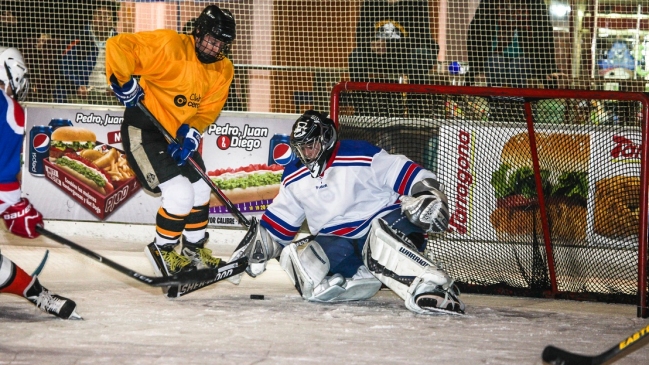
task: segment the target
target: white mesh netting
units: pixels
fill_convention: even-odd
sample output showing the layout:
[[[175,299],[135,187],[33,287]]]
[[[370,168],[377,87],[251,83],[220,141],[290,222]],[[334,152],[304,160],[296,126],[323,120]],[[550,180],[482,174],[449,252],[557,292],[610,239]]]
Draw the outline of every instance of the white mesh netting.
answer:
[[[649,65],[645,63],[645,45],[649,43],[649,4],[641,0],[482,0],[391,1],[385,0],[322,1],[318,0],[235,0],[215,3],[233,12],[237,23],[237,36],[231,55],[236,73],[226,110],[273,112],[295,112],[311,107],[327,111],[330,88],[337,82],[343,80],[551,88],[564,88],[644,91]],[[18,47],[26,57],[31,74],[32,88],[28,101],[53,102],[86,102],[96,104],[114,104],[113,96],[106,94],[100,80],[84,80],[91,92],[81,95],[63,70],[70,48],[83,43],[99,45],[111,34],[165,28],[184,31],[189,23],[210,1],[33,1],[3,0],[0,4],[0,45]],[[83,61],[79,68],[88,67]]]

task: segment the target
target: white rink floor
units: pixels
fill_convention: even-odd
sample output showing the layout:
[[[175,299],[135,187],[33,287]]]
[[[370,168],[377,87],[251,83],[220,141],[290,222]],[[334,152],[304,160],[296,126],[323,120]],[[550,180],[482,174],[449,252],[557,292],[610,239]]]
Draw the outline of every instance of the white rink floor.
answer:
[[[346,304],[319,304],[303,302],[275,260],[270,264],[267,272],[257,279],[245,278],[238,287],[226,281],[175,300],[165,299],[158,288],[149,287],[69,249],[46,239],[24,240],[0,231],[0,248],[4,254],[30,272],[36,267],[46,248],[50,250],[50,260],[41,275],[41,282],[53,291],[76,300],[83,321],[63,321],[37,311],[23,299],[9,295],[0,295],[0,364],[369,364],[541,364],[540,355],[546,344],[554,344],[571,351],[592,355],[603,352],[647,323],[646,319],[637,318],[635,306],[484,296],[463,294],[468,314],[462,317],[416,315],[405,309],[401,300],[391,292],[382,290],[371,300]],[[140,237],[153,231],[145,226],[122,231],[111,226],[113,236],[106,238],[89,237],[90,230],[79,230],[84,236],[74,235],[68,224],[49,224],[48,228],[111,259],[142,273],[151,274],[151,268],[141,252],[148,241]],[[212,232],[210,247],[225,259],[243,235],[242,231]],[[615,364],[649,364],[649,345]],[[250,294],[264,294],[266,300],[250,300]]]

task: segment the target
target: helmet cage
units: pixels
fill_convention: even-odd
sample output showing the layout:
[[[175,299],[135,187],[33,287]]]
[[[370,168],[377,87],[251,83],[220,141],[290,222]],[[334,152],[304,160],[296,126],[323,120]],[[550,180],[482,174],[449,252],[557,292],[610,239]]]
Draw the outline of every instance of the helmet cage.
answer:
[[[226,57],[236,36],[236,24],[230,11],[221,9],[214,5],[210,5],[204,9],[200,16],[196,19],[193,34],[195,38],[195,51],[199,60],[203,63],[209,64],[219,61]],[[203,38],[209,34],[223,43],[217,54],[213,54],[207,47],[202,45]]]
[[[305,114],[297,120],[293,127],[293,131],[291,135],[290,144],[295,154],[302,163],[308,168],[313,178],[321,175],[333,150],[337,137],[333,122],[323,121],[319,115],[311,114]]]
[[[5,93],[8,87],[11,87],[13,96],[13,98],[19,101],[24,101],[29,90],[28,72],[20,53],[17,49],[11,48],[2,49],[0,46],[0,60],[2,64],[0,71],[0,79],[5,85]]]

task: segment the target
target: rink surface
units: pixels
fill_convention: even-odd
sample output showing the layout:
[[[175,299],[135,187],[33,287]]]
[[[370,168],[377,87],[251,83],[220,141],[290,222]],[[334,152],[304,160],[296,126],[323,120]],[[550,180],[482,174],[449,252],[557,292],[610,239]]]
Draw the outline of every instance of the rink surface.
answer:
[[[303,302],[276,261],[271,262],[266,273],[255,279],[244,277],[239,287],[225,281],[175,300],[164,298],[159,288],[149,287],[49,239],[23,240],[0,231],[0,247],[2,253],[31,273],[47,248],[51,256],[41,275],[41,282],[54,292],[75,299],[83,321],[66,321],[41,313],[23,299],[9,295],[0,295],[0,364],[377,364],[541,364],[541,352],[546,345],[553,344],[572,351],[589,355],[600,354],[648,323],[646,319],[636,318],[636,306],[462,294],[468,310],[465,316],[419,316],[406,310],[401,299],[388,290],[382,290],[370,300],[343,304],[318,304]],[[153,228],[148,226],[86,226],[74,223],[48,222],[47,228],[136,271],[152,276],[152,271],[142,252]],[[245,232],[236,230],[211,231],[210,246],[219,257],[227,258]],[[615,364],[649,364],[649,345]],[[263,294],[266,300],[250,300],[250,294]]]

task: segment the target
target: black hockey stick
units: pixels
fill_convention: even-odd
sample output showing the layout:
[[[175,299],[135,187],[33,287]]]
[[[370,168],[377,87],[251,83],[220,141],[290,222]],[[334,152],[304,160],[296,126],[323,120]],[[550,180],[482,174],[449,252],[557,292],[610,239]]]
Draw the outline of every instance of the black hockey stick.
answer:
[[[250,226],[250,222],[243,215],[233,204],[229,199],[214,183],[194,160],[189,156],[188,161],[195,170],[208,185],[217,196],[219,199],[236,218],[247,228]],[[176,139],[171,134],[171,133],[164,128],[153,114],[140,101],[136,104],[142,111],[160,131],[170,143],[173,142],[178,143]]]
[[[230,278],[243,272],[247,266],[248,262],[248,257],[242,257],[237,260],[230,262],[218,267],[218,274],[211,279],[178,285],[173,285],[168,288],[166,295],[169,298],[176,298],[185,295],[222,280]]]
[[[119,264],[88,249],[54,233],[47,230],[41,226],[37,226],[36,230],[40,234],[83,254],[124,274],[148,285],[158,287],[165,287],[184,284],[202,282],[209,280],[218,281],[231,276],[224,273],[232,267],[228,265],[235,265],[243,271],[247,265],[247,257],[242,258],[236,262],[224,265],[227,269],[220,268],[198,270],[164,277],[155,277],[144,275]]]
[[[230,262],[237,262],[240,260],[244,259],[248,260],[248,256],[244,256],[245,247],[251,243],[255,238],[257,233],[258,225],[255,217],[252,217],[252,221],[246,234],[235,249],[234,252],[230,258]],[[170,287],[165,293],[167,297],[172,298],[183,296],[197,290],[201,289],[214,283],[218,280],[206,280],[202,282],[196,283],[189,285],[179,285]],[[235,267],[231,273],[225,277],[221,278],[220,280],[230,278],[230,280],[234,279],[236,275],[243,273],[247,266],[240,267]],[[237,284],[240,279],[236,279],[236,284]]]
[[[588,356],[576,354],[566,351],[550,345],[545,348],[542,354],[542,359],[545,365],[603,365],[610,364],[635,351],[649,343],[649,324],[605,352],[598,355],[592,356]]]

